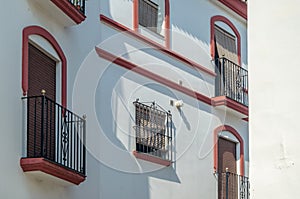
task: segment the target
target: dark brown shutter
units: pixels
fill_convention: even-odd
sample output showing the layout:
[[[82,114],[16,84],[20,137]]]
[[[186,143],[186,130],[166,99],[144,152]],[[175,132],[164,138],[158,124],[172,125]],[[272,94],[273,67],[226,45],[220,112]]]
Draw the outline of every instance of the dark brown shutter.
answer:
[[[227,193],[229,197],[230,198],[234,199],[238,197],[237,192],[238,194],[237,179],[236,172],[236,143],[233,142],[219,137],[218,142],[218,174],[219,172],[218,179],[218,191],[219,199],[225,199],[226,197],[226,188],[230,187],[229,188]],[[228,176],[228,187],[226,187],[226,167],[231,174],[231,175]]]
[[[27,157],[45,157],[53,161],[55,157],[55,108],[54,104],[47,100],[44,103],[44,107],[42,104],[42,97],[38,98],[28,98],[28,121],[27,152]],[[48,98],[55,101],[56,97],[56,62],[48,56],[33,45],[29,44],[28,67],[29,67],[28,80],[29,89],[28,90],[28,96],[41,96],[41,90],[44,89]],[[41,147],[43,141],[43,150]],[[42,122],[42,116],[44,119]],[[42,106],[44,109],[42,111]]]
[[[157,32],[158,13],[158,5],[153,2],[149,0],[139,0],[139,24],[150,29],[151,30],[155,32]]]
[[[228,168],[228,171],[234,173],[236,173],[236,145],[235,143],[222,138],[219,138],[218,145],[219,149],[218,158],[219,167],[219,171],[224,172],[225,172],[225,169]]]
[[[42,89],[46,90],[46,96],[51,99],[55,101],[56,91],[56,62],[37,48],[32,45],[29,44],[29,78],[28,76],[29,83],[28,96],[34,96],[41,95],[41,91]]]
[[[216,24],[214,27],[215,34],[216,54],[219,58],[224,57],[237,64],[238,64],[237,48],[236,43],[236,39],[234,35],[232,35],[218,26]]]

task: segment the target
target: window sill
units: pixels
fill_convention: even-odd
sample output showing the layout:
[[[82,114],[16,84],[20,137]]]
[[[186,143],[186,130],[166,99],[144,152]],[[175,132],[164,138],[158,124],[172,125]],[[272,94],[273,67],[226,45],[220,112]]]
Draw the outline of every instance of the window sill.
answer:
[[[66,185],[70,185],[73,184],[78,185],[85,180],[86,176],[81,175],[75,172],[63,167],[45,159],[46,158],[21,158],[20,160],[20,164],[24,172],[30,174],[39,178],[43,178],[51,180],[51,179],[56,181],[60,184]]]
[[[137,151],[133,151],[133,155],[138,159],[139,159],[151,162],[157,164],[165,166],[169,166],[173,163],[171,161],[162,159],[158,157],[153,156],[149,154],[143,153]]]
[[[153,36],[159,37],[160,39],[164,40],[165,38],[165,36],[156,31],[151,29],[151,28],[146,27],[140,24],[139,23],[139,27],[140,31],[141,29],[145,31],[146,31]]]

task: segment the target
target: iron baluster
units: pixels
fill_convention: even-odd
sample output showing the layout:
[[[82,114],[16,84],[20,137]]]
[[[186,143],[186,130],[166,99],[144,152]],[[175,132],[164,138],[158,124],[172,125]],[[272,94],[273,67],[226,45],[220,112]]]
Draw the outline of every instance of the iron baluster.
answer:
[[[85,119],[78,116],[59,104],[43,95],[39,96],[22,97],[22,99],[28,102],[23,104],[27,106],[27,120],[27,157],[35,158],[42,157],[75,171],[85,176],[85,163],[86,159],[85,155],[86,151],[84,144],[85,144],[85,136],[86,132]],[[72,134],[70,138],[70,133]]]
[[[216,96],[225,96],[231,99],[244,105],[248,106],[248,71],[233,62],[229,60],[224,57],[221,58],[217,59],[216,58],[215,64],[216,63],[218,73],[216,79],[216,87],[215,92]]]

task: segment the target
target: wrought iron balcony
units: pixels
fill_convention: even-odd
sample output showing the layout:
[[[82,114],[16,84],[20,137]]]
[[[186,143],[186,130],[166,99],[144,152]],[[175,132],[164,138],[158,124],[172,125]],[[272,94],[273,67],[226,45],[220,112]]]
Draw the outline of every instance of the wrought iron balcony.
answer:
[[[225,96],[243,105],[248,106],[248,71],[231,61],[223,57],[216,60],[217,74],[216,81],[216,85],[215,92],[216,96]]]
[[[173,134],[172,131],[172,116],[170,112],[165,111],[161,109],[159,105],[153,102],[151,105],[148,105],[135,101],[134,104],[136,108],[136,125],[134,127],[136,134],[136,152],[150,155],[161,159],[167,161],[165,165],[170,165],[173,157],[172,156],[173,152],[172,151],[173,146],[172,141]]]
[[[25,97],[23,98],[27,111],[27,131],[25,136],[27,137],[26,155],[21,161],[21,165],[24,171],[30,171],[30,163],[36,161],[39,157],[42,161],[36,164],[40,164],[43,161],[57,166],[64,169],[69,172],[73,172],[72,176],[79,175],[80,179],[73,181],[69,180],[75,184],[78,184],[84,180],[86,172],[86,154],[85,141],[86,131],[85,127],[86,123],[85,118],[80,117],[47,97],[43,95],[41,96]],[[65,176],[57,176],[54,170],[53,175],[64,179]],[[26,160],[31,159],[31,162],[26,162]],[[49,173],[46,168],[46,173]]]
[[[85,0],[68,0],[74,7],[84,15],[85,13]]]
[[[219,199],[249,199],[250,197],[250,183],[248,177],[242,176],[233,173],[227,172],[223,172],[225,173],[219,173],[218,178],[218,191]]]

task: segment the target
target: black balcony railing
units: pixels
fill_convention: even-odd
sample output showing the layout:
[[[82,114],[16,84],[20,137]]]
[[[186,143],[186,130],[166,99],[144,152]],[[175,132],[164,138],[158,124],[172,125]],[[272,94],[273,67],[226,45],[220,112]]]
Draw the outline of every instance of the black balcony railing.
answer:
[[[220,173],[218,176],[219,183],[218,185],[218,189],[219,199],[249,199],[250,197],[250,183],[248,177],[242,176],[233,173],[227,172],[223,172],[225,173]]]
[[[85,175],[86,150],[85,146],[86,126],[85,128],[86,123],[85,119],[78,116],[45,96],[35,96],[31,97],[27,97],[21,98],[26,102],[27,114],[27,158],[44,158],[55,163],[80,174]]]
[[[134,103],[136,110],[136,125],[134,127],[136,134],[136,152],[146,153],[160,158],[171,162],[173,158],[173,154],[172,150],[173,146],[172,136],[173,138],[172,116],[170,112],[165,111],[157,104],[153,102],[148,105],[135,101]]]
[[[83,14],[85,14],[85,0],[68,0],[72,5],[76,7],[76,9],[82,13]]]
[[[229,98],[246,106],[248,106],[248,71],[231,61],[223,57],[216,60],[216,68],[217,72],[216,85],[216,96],[225,96]]]

